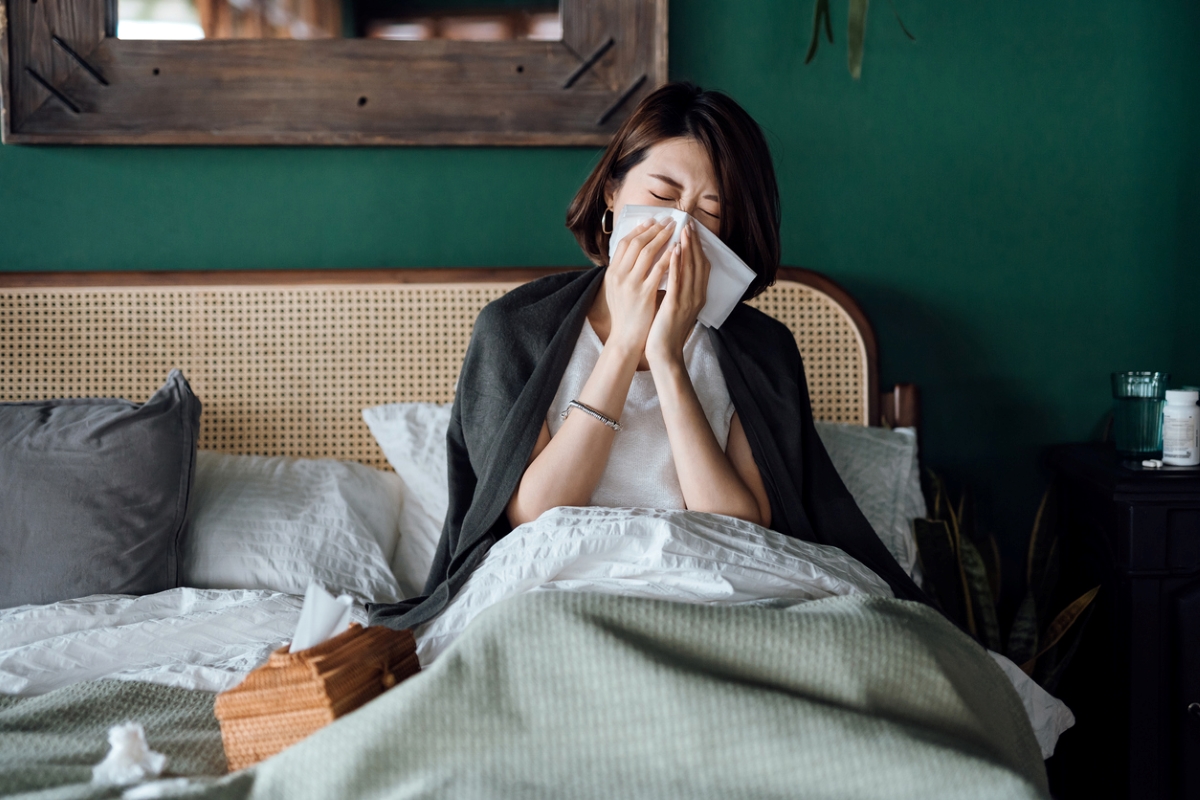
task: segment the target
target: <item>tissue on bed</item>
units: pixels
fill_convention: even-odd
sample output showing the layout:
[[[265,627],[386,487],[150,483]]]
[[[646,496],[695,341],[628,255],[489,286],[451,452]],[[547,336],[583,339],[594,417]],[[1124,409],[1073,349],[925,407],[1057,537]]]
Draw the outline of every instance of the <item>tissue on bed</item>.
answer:
[[[292,653],[313,647],[347,630],[350,624],[353,602],[351,597],[344,595],[335,598],[316,583],[310,583],[307,589],[294,637],[288,651]]]
[[[146,740],[143,726],[135,721],[109,728],[108,739],[111,749],[101,763],[93,767],[92,784],[122,786],[139,782],[160,775],[166,765],[166,756],[150,749]]]
[[[636,227],[651,218],[661,221],[669,217],[675,220],[676,226],[666,247],[670,247],[678,241],[684,226],[689,220],[693,220],[693,229],[711,266],[707,290],[706,304],[698,315],[699,321],[710,327],[719,328],[739,301],[756,275],[720,238],[682,210],[655,206],[625,205],[615,224],[609,243],[610,264],[620,241]],[[665,289],[665,277],[660,289]]]

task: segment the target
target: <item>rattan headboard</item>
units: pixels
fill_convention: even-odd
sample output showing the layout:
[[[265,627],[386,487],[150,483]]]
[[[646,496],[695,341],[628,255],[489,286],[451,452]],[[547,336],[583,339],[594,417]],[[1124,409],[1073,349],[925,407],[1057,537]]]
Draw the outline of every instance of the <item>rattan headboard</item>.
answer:
[[[117,396],[142,401],[160,386],[171,367],[181,368],[204,405],[200,448],[229,452],[347,459],[382,467],[387,463],[359,415],[362,408],[393,401],[450,401],[475,316],[485,304],[519,283],[556,270],[465,269],[297,272],[0,274],[0,402],[56,397]],[[795,334],[804,357],[814,411],[819,419],[859,424],[878,423],[874,333],[852,299],[826,278],[804,270],[784,269],[777,284],[751,303],[786,323]]]

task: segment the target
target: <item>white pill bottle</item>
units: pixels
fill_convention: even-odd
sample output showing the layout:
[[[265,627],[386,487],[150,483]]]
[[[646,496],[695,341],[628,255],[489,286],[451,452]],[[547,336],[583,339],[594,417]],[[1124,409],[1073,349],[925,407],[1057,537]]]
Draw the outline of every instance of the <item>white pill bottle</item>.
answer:
[[[1175,391],[1167,390],[1166,395],[1166,404],[1163,411],[1163,464],[1178,466],[1200,466],[1200,409],[1197,405],[1200,393],[1196,391]]]

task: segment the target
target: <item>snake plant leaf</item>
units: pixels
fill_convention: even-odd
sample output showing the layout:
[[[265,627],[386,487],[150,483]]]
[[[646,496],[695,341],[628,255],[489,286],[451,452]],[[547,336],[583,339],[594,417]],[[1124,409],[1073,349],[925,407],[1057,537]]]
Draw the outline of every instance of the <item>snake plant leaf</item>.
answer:
[[[998,546],[993,535],[982,533],[978,524],[977,508],[974,495],[969,489],[964,489],[959,501],[957,516],[960,535],[970,540],[978,552],[987,575],[988,584],[993,598],[998,597],[1000,592],[1000,559]]]
[[[988,539],[988,543],[991,554],[989,578],[994,597],[999,597],[1003,583],[1002,561],[997,541],[994,536],[989,534]]]
[[[1049,552],[1052,546],[1057,518],[1057,492],[1052,484],[1044,493],[1035,517],[1028,548],[1026,581],[1028,586],[1037,586],[1043,582]]]
[[[938,474],[927,468],[925,472],[933,498],[927,503],[929,510],[928,518],[935,520],[946,520],[945,510],[948,506],[948,502],[944,482]]]
[[[914,519],[913,524],[920,561],[927,585],[949,619],[963,626],[967,624],[966,602],[963,592],[957,553],[953,543],[950,529],[946,521],[931,519]]]
[[[810,42],[806,55],[804,63],[809,64],[815,56],[818,49],[822,25],[823,25],[829,42],[833,43],[833,38],[830,8],[830,0],[816,0]]]
[[[1027,556],[1026,587],[1034,592],[1037,607],[1040,614],[1048,614],[1056,600],[1054,596],[1059,574],[1059,551],[1057,537],[1058,511],[1058,492],[1053,483],[1043,495],[1031,533]],[[1049,619],[1042,619],[1042,630],[1049,624]]]
[[[1049,654],[1057,654],[1057,658],[1054,662],[1052,668],[1045,670],[1044,674],[1034,676],[1041,686],[1047,691],[1053,694],[1067,668],[1071,662],[1079,646],[1088,622],[1095,608],[1095,604],[1091,603],[1085,609],[1064,639],[1059,641],[1059,646]]]
[[[974,607],[974,599],[971,591],[967,574],[963,561],[963,554],[962,545],[965,540],[960,535],[957,527],[951,527],[950,532],[953,550],[956,556],[957,572],[963,598],[967,629],[978,640],[980,635]]]
[[[1030,589],[1026,593],[1014,619],[1009,635],[1006,656],[1016,664],[1025,665],[1038,653],[1038,612],[1034,592]]]
[[[865,35],[865,29],[868,5],[868,0],[850,0],[848,30],[848,65],[851,76],[857,80],[861,78]]]
[[[1096,586],[1075,600],[1059,613],[1044,632],[1042,636],[1042,647],[1033,659],[1020,666],[1028,675],[1032,673],[1038,659],[1042,657],[1056,645],[1090,606],[1100,590],[1100,586]]]
[[[995,602],[984,560],[974,543],[967,537],[962,537],[959,542],[960,552],[960,564],[966,580],[971,602],[972,616],[976,627],[975,634],[987,648],[999,652],[1002,646],[999,625],[995,608]]]

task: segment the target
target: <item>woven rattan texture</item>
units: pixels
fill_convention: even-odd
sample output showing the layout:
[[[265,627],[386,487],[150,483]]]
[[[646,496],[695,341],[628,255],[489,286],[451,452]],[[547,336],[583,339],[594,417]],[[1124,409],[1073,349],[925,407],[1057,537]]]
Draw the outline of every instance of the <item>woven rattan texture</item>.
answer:
[[[200,448],[232,453],[339,458],[384,467],[387,463],[360,416],[360,409],[392,401],[450,401],[474,320],[480,309],[514,285],[497,283],[384,285],[79,288],[0,289],[0,401],[71,397],[118,396],[142,402],[160,386],[171,368],[180,367],[203,403]],[[805,359],[814,411],[818,419],[867,424],[865,347],[851,318],[827,295],[798,283],[782,282],[752,303],[792,328]]]

